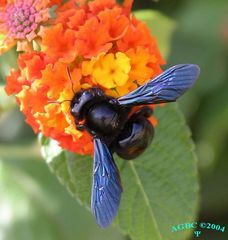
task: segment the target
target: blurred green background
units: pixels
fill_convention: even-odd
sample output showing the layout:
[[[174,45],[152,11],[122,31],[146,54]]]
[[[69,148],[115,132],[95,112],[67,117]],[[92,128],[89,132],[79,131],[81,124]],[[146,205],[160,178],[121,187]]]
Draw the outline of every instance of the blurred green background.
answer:
[[[199,214],[199,221],[209,222],[228,226],[228,83],[228,0],[162,0],[158,1],[148,0],[135,0],[134,10],[150,9],[157,10],[169,17],[175,28],[172,37],[166,67],[180,63],[197,63],[201,68],[201,76],[195,87],[178,102],[192,131],[192,136],[196,144],[196,151],[199,159],[198,164],[201,188],[201,198]],[[9,240],[41,239],[54,240],[62,239],[69,240],[78,239],[82,240],[111,239],[119,240],[129,238],[121,235],[116,229],[100,230],[96,225],[90,213],[78,204],[66,191],[49,171],[41,158],[36,137],[30,128],[24,122],[23,116],[15,105],[13,98],[6,97],[3,90],[6,75],[11,67],[15,66],[15,56],[13,52],[9,52],[0,57],[0,194],[0,239]],[[204,233],[204,239],[219,239],[224,240],[228,239],[228,229],[222,234],[207,229]],[[164,29],[154,26],[154,32],[158,28],[163,35],[167,30],[164,24]]]

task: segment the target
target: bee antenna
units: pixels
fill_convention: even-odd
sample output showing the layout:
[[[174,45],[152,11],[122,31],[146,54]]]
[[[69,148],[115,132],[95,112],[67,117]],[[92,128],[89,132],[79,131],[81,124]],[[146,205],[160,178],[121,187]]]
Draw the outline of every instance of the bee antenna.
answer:
[[[60,102],[58,101],[54,101],[50,100],[49,102],[48,100],[48,104],[52,103],[57,104],[61,104],[68,101],[71,102],[71,100],[64,100]]]
[[[61,101],[61,104],[65,102],[71,102],[71,100],[65,100]]]
[[[67,67],[67,73],[69,80],[70,78],[71,86],[72,90],[75,95],[77,93],[74,91],[72,78],[71,75],[69,67]]]
[[[53,103],[56,104],[61,104],[61,102],[55,101],[53,101],[49,100],[48,103],[49,104]]]

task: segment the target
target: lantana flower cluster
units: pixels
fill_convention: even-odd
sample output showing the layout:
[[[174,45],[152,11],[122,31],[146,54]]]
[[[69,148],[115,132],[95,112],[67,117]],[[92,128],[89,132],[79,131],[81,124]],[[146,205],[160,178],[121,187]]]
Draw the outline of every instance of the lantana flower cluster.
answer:
[[[164,62],[157,46],[155,38],[151,34],[146,24],[138,20],[130,14],[133,0],[126,0],[120,5],[114,0],[96,0],[92,1],[78,0],[61,1],[57,0],[0,0],[0,54],[16,45],[19,52],[18,61],[18,70],[12,69],[7,79],[6,91],[8,95],[15,94],[20,109],[26,117],[26,122],[32,127],[35,132],[41,132],[44,136],[54,138],[64,148],[79,154],[93,154],[92,137],[85,131],[80,131],[76,129],[73,117],[70,112],[70,102],[76,92],[82,89],[93,87],[98,87],[104,90],[105,94],[115,97],[123,96],[157,75],[162,71],[160,67]],[[154,123],[154,118],[149,119]]]

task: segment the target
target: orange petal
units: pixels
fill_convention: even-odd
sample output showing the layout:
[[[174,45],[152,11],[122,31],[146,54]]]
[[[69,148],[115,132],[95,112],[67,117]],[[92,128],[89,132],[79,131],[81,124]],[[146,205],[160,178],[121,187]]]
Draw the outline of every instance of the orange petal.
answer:
[[[100,12],[98,16],[101,22],[101,23],[105,25],[108,31],[110,38],[110,39],[115,40],[122,38],[126,32],[129,24],[129,20],[126,16],[122,14],[122,9],[118,7],[116,7],[112,9],[107,9],[101,12]]]
[[[9,76],[6,79],[6,83],[5,90],[8,95],[10,95],[20,92],[22,88],[23,83],[23,79],[20,76],[20,71],[18,70],[12,69]]]
[[[88,20],[87,20],[85,24],[79,28],[79,30],[76,35],[77,37],[76,44],[76,48],[78,52],[78,54],[83,56],[87,58],[90,58],[95,56],[102,52],[106,52],[112,47],[112,43],[110,41],[110,37],[107,28],[101,23],[100,23],[96,17],[93,17]]]
[[[57,24],[52,27],[45,30],[42,35],[41,49],[49,56],[54,59],[58,60],[58,59],[66,63],[70,63],[74,61],[76,57],[77,53],[75,46],[75,39],[76,41],[75,31],[74,31],[70,29],[64,29],[62,24]]]
[[[112,8],[116,5],[116,1],[114,0],[95,0],[88,3],[89,7],[89,8],[91,12],[95,15],[96,15],[100,12],[105,9],[110,9]]]

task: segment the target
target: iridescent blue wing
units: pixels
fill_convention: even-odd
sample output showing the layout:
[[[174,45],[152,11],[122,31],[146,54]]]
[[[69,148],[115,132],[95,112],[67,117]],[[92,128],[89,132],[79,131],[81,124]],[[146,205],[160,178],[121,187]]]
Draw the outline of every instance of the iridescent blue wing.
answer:
[[[196,65],[192,64],[181,64],[172,67],[165,71],[161,74],[155,78],[149,81],[144,85],[141,86],[135,90],[126,95],[119,98],[118,101],[120,105],[130,105],[128,106],[147,104],[152,104],[177,101],[175,100],[178,98],[192,86],[198,77],[200,72],[200,68]]]
[[[121,197],[122,189],[120,179],[119,172],[111,154],[107,146],[98,138],[94,138],[94,153],[93,176],[92,191],[91,202],[91,206],[92,212],[96,219],[97,224],[104,228],[108,227],[112,222],[116,215],[119,207]]]

